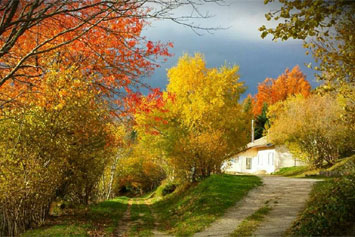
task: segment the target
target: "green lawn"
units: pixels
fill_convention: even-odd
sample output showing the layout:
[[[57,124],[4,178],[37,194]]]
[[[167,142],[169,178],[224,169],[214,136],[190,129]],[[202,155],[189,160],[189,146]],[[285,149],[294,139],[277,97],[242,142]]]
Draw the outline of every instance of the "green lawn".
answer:
[[[340,159],[332,166],[327,168],[317,169],[312,168],[308,166],[298,166],[281,168],[281,169],[274,173],[274,175],[279,175],[288,177],[305,178],[303,177],[312,178],[320,178],[325,179],[334,176],[341,176],[349,174],[355,172],[355,155],[352,156]],[[324,175],[318,175],[320,174],[320,173]],[[328,175],[326,177],[325,174],[326,174]]]

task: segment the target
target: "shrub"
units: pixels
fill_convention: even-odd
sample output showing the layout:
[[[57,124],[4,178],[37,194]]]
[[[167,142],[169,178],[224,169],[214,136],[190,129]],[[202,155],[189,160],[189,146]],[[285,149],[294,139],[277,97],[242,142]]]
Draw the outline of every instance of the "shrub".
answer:
[[[334,180],[329,180],[315,184],[306,208],[298,219],[291,228],[291,235],[310,236],[340,235],[344,234],[348,227],[352,226],[355,215],[355,173],[351,174],[351,175],[333,179]]]

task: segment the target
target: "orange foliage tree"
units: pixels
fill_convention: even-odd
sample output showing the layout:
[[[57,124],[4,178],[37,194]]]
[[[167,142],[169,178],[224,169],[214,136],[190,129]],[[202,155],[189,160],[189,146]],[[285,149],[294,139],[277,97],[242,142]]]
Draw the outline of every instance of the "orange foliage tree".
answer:
[[[261,115],[264,105],[271,105],[279,101],[283,101],[288,97],[292,95],[301,94],[306,97],[310,94],[311,87],[304,74],[300,70],[299,66],[295,66],[292,70],[286,69],[285,72],[276,79],[268,78],[263,82],[258,85],[258,91],[253,100],[253,114],[256,116]]]
[[[144,74],[150,72],[158,66],[156,60],[160,56],[169,56],[167,48],[173,44],[154,43],[141,36],[142,29],[146,24],[145,18],[149,13],[149,9],[142,8],[138,1],[99,1],[89,0],[79,1],[69,0],[65,1],[51,0],[44,0],[26,1],[2,1],[0,15],[3,19],[0,28],[0,107],[16,99],[24,93],[32,90],[44,76],[47,71],[48,65],[55,63],[60,65],[64,68],[70,67],[73,63],[90,78],[95,78],[93,89],[100,91],[100,95],[113,99],[111,101],[121,106],[122,100],[117,100],[132,89],[142,85],[138,78]]]

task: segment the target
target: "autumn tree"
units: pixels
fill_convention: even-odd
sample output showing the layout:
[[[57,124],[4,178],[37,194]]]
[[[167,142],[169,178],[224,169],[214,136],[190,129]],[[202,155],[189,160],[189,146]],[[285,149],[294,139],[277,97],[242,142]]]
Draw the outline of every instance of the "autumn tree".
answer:
[[[279,101],[285,100],[289,96],[298,94],[302,94],[304,96],[308,96],[310,93],[311,87],[305,76],[301,71],[297,65],[292,70],[286,69],[284,73],[280,75],[277,79],[267,78],[263,82],[258,85],[258,91],[254,98],[253,108],[253,112],[255,116],[260,115],[265,104],[271,105]]]
[[[201,4],[212,1],[198,0],[188,0],[167,2],[162,0],[95,1],[91,0],[78,1],[72,0],[38,0],[30,1],[20,0],[12,1],[8,0],[0,2],[0,15],[2,20],[0,24],[0,106],[17,99],[19,95],[30,90],[46,72],[46,67],[43,63],[43,58],[46,62],[50,56],[53,62],[69,65],[76,62],[86,74],[96,75],[95,89],[101,91],[101,96],[105,96],[117,105],[115,109],[122,108],[122,100],[118,99],[141,86],[142,82],[139,78],[144,74],[148,73],[158,66],[160,56],[169,56],[167,49],[173,44],[155,43],[141,36],[142,28],[148,25],[148,20],[157,19],[164,19],[188,26],[195,30],[200,29],[208,30],[213,28],[195,25],[192,19],[210,17],[197,10]],[[192,15],[180,15],[172,12],[181,7],[196,9]],[[213,0],[212,2],[219,2],[222,0]],[[16,85],[16,89],[11,88]]]
[[[355,108],[354,101],[355,88],[354,75],[355,53],[355,20],[354,16],[355,8],[355,2],[346,0],[329,1],[325,0],[313,1],[309,0],[305,1],[301,1],[281,0],[281,8],[268,13],[265,15],[268,20],[272,19],[282,21],[274,28],[267,28],[263,26],[260,28],[263,38],[270,33],[274,40],[280,39],[285,40],[291,38],[304,40],[304,47],[308,49],[307,54],[311,52],[313,57],[318,64],[312,68],[320,72],[315,76],[324,84],[317,90],[322,93],[332,91],[333,96],[338,96],[343,103],[344,112],[343,110],[342,118],[350,125],[354,123]],[[266,5],[275,0],[265,0]]]
[[[258,91],[253,100],[252,108],[254,116],[255,122],[255,139],[259,138],[265,135],[266,130],[269,125],[269,120],[267,114],[268,106],[287,99],[289,97],[297,94],[301,94],[304,96],[308,96],[310,93],[311,87],[304,74],[300,70],[298,66],[295,66],[292,70],[286,69],[285,72],[276,79],[268,78],[263,82],[258,85]]]
[[[116,172],[114,189],[117,194],[123,193],[140,194],[150,191],[159,186],[162,180],[166,177],[165,174],[164,168],[158,153],[153,152],[153,150],[146,147],[141,143],[137,142],[127,149],[125,149],[125,152],[119,161],[117,172]]]
[[[186,55],[180,58],[178,64],[168,71],[169,84],[162,96],[162,105],[160,109],[145,111],[136,111],[135,119],[140,140],[149,146],[158,147],[162,150],[161,155],[172,165],[174,174],[182,178],[194,181],[200,178],[208,176],[212,173],[220,171],[221,163],[228,157],[247,143],[246,138],[250,131],[246,121],[246,114],[238,101],[239,97],[245,90],[243,83],[239,82],[238,67],[223,66],[219,68],[207,68],[202,55],[197,54],[193,57]]]
[[[57,197],[65,197],[86,204],[94,195],[94,188],[103,171],[106,161],[114,154],[111,144],[114,136],[111,132],[110,126],[112,119],[103,103],[99,103],[98,99],[90,84],[92,80],[84,77],[74,66],[63,71],[54,65],[53,69],[49,71],[38,86],[39,90],[32,94],[27,94],[25,98],[20,98],[21,106],[4,108],[0,116],[0,190],[0,217],[1,235],[17,235],[29,227],[42,223],[47,214],[50,203]]]
[[[342,109],[335,97],[328,96],[312,95],[306,98],[301,95],[289,98],[285,101],[279,102],[269,107],[269,117],[272,125],[268,131],[268,137],[270,141],[276,144],[285,144],[295,156],[309,163],[313,166],[318,168],[327,165],[331,165],[335,163],[339,157],[346,152],[351,150],[354,146],[354,129],[349,127],[339,116],[342,111]]]
[[[281,20],[277,27],[267,29],[264,25],[260,29],[263,38],[269,34],[273,35],[274,40],[280,39],[285,40],[291,38],[304,40],[304,46],[311,50],[316,61],[320,62],[320,66],[316,68],[322,73],[317,78],[324,80],[354,82],[353,67],[355,58],[354,55],[354,20],[355,2],[346,0],[332,1],[321,0],[319,1],[298,1],[282,0],[280,9],[270,12],[265,15],[268,20]],[[275,1],[273,0],[266,0],[265,4]]]

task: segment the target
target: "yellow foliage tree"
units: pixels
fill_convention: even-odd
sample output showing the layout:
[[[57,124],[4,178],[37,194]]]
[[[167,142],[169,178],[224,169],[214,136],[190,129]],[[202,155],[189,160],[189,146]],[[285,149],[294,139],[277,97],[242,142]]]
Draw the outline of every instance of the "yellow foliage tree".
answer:
[[[82,74],[73,67],[68,69],[61,69],[54,65],[38,87],[33,88],[33,92],[20,97],[14,106],[9,106],[2,109],[0,115],[0,234],[9,235],[16,235],[30,226],[42,223],[48,211],[50,203],[58,196],[71,198],[78,201],[87,203],[92,196],[97,181],[101,175],[106,161],[113,153],[110,145],[111,138],[109,126],[111,119],[106,108],[100,104],[91,88],[90,80],[82,77]]]
[[[312,95],[306,98],[300,95],[295,97],[291,97],[285,101],[277,103],[271,106],[269,110],[269,114],[271,126],[268,132],[268,136],[271,142],[278,144],[286,144],[296,156],[316,167],[320,167],[324,165],[334,164],[337,159],[343,154],[350,151],[354,146],[354,130],[349,127],[347,123],[342,120],[340,116],[343,112],[342,108],[335,97],[327,95],[323,96],[319,95]]]
[[[167,159],[173,168],[173,175],[194,181],[220,171],[221,163],[227,158],[247,143],[249,131],[248,122],[251,113],[245,112],[238,101],[240,96],[245,90],[243,83],[239,82],[238,67],[223,66],[219,68],[207,68],[203,55],[197,54],[193,57],[185,55],[180,59],[177,65],[168,71],[169,83],[167,87],[167,91],[163,93],[164,103],[163,109],[156,109],[149,112],[143,112],[139,111],[135,114],[136,126],[141,141],[151,147],[160,147],[161,155]]]

